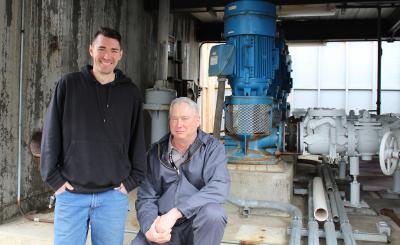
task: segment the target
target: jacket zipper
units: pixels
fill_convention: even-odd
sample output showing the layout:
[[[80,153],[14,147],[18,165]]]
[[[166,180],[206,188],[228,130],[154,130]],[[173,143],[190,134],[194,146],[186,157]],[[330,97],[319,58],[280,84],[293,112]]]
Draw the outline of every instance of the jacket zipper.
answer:
[[[164,162],[161,156],[160,150],[160,146],[158,144],[158,153],[159,159],[162,165],[168,169],[172,170],[176,172],[178,176],[180,175],[180,171],[178,167],[174,164],[173,163],[172,168],[167,164]],[[187,164],[192,158],[192,156],[201,148],[201,144],[193,153],[190,158],[186,159],[180,166],[184,165],[182,164]]]
[[[179,167],[178,169],[174,163],[173,168],[172,168],[167,164],[163,161],[160,150],[160,144],[158,144],[158,157],[161,164],[168,169],[175,171],[176,171],[177,174],[179,178],[180,174]],[[187,164],[192,158],[195,154],[201,147],[201,144],[200,144],[191,155],[190,158],[186,159],[180,166],[184,165],[182,164]],[[175,192],[174,199],[174,204],[176,207],[176,194]]]

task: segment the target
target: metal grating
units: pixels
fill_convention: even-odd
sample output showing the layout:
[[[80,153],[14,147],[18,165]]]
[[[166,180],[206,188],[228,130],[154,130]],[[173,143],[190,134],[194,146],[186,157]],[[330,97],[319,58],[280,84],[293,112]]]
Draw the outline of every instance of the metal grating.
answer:
[[[243,105],[232,104],[228,105],[226,110],[225,127],[229,134],[243,135],[264,134],[269,135],[272,124],[271,109],[271,105],[265,104]]]

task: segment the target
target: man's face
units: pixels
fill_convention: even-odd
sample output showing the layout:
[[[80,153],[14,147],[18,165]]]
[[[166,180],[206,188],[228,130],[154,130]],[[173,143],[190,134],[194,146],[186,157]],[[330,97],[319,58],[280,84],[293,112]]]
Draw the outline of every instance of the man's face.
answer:
[[[102,35],[98,35],[89,48],[89,52],[93,59],[93,71],[103,75],[108,75],[114,72],[114,70],[122,56],[122,51],[119,43],[117,39],[109,38]]]
[[[173,105],[171,110],[169,124],[171,133],[175,139],[180,140],[191,140],[195,138],[197,134],[197,129],[200,124],[200,119],[191,106],[184,102]]]

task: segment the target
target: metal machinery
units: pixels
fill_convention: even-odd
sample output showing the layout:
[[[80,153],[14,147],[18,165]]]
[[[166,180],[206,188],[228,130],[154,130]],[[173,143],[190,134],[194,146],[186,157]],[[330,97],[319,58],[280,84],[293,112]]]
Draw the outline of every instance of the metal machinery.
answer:
[[[356,181],[359,174],[359,159],[366,161],[370,161],[374,156],[379,156],[380,166],[383,173],[387,175],[392,175],[398,167],[399,157],[399,150],[397,138],[400,136],[400,121],[398,117],[392,114],[379,116],[379,117],[372,115],[366,110],[361,110],[357,116],[352,110],[348,116],[343,109],[334,109],[314,108],[307,111],[294,111],[294,117],[300,119],[297,125],[298,139],[297,145],[298,151],[304,155],[308,154],[325,155],[330,161],[339,163],[339,178],[345,178],[345,171],[346,161],[348,161],[350,166],[350,173],[353,177],[350,200],[352,204],[356,206],[360,204],[360,184]],[[398,192],[399,187],[395,184],[394,191]]]
[[[231,177],[231,192],[228,201],[242,208],[242,214],[249,215],[253,208],[271,208],[277,210],[285,206],[285,211],[292,214],[292,232],[289,244],[300,244],[300,232],[302,228],[302,215],[298,208],[290,204],[293,191],[293,165],[290,157],[278,157],[280,152],[284,152],[287,144],[288,149],[298,148],[299,153],[325,155],[331,162],[338,161],[343,168],[344,159],[350,159],[350,173],[353,177],[351,188],[351,202],[356,205],[360,203],[359,184],[357,180],[359,159],[368,160],[377,154],[381,149],[382,167],[390,172],[397,167],[399,153],[395,131],[400,135],[400,124],[390,116],[377,119],[364,110],[358,117],[354,113],[347,117],[344,110],[326,109],[312,109],[299,115],[297,119],[288,119],[289,106],[286,100],[292,86],[290,57],[281,31],[276,30],[276,10],[273,4],[263,1],[242,0],[228,4],[225,8],[224,25],[225,44],[214,46],[211,50],[209,65],[209,76],[218,76],[218,80],[227,79],[232,89],[232,96],[225,97],[225,136],[224,141],[228,158],[228,166]],[[324,227],[327,244],[337,244],[338,233],[346,244],[357,244],[337,186],[331,168],[325,163],[318,167],[317,177],[309,182],[309,221],[308,230],[309,244],[318,244],[321,231],[316,220],[325,222]],[[287,142],[285,142],[285,123],[289,121]],[[340,230],[336,231],[334,222],[340,222]]]
[[[262,1],[239,1],[228,4],[225,8],[225,24],[224,33],[226,40],[226,44],[215,46],[211,49],[209,76],[227,77],[232,89],[232,96],[225,97],[225,129],[226,133],[225,142],[230,162],[267,163],[275,163],[275,152],[283,150],[283,136],[284,126],[282,122],[288,110],[286,99],[292,85],[290,75],[290,58],[287,53],[287,48],[282,37],[276,37],[276,12],[275,5]]]
[[[266,1],[243,0],[230,3],[225,7],[224,20],[224,35],[226,39],[226,44],[214,46],[211,50],[209,64],[209,76],[216,76],[220,79],[227,79],[232,89],[232,96],[225,97],[224,107],[225,119],[225,133],[224,142],[228,158],[228,166],[232,180],[231,194],[245,200],[264,200],[290,203],[292,195],[293,175],[293,165],[275,156],[284,150],[284,120],[286,120],[289,109],[287,102],[287,97],[292,86],[291,71],[291,60],[281,31],[277,31],[276,20],[276,6]],[[274,188],[265,188],[265,186],[274,186]]]

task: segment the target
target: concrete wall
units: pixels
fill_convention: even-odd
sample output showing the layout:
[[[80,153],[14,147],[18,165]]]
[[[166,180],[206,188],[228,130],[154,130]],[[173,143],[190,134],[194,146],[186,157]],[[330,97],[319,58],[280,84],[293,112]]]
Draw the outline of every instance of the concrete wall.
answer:
[[[80,1],[54,0],[33,0],[25,2],[25,39],[23,60],[22,149],[21,201],[23,209],[27,211],[45,208],[49,191],[46,185],[42,182],[38,169],[38,162],[34,160],[29,150],[29,144],[33,132],[42,128],[45,112],[53,91],[55,84],[61,75],[67,72],[75,71],[91,60],[88,52],[88,45],[95,31],[101,26],[108,26],[118,29],[123,36],[124,57],[119,67],[128,74],[143,92],[147,88],[152,86],[155,79],[156,69],[157,12],[151,13],[143,11],[143,1],[115,0],[84,0]],[[18,112],[19,102],[19,62],[21,11],[22,0],[0,0],[0,165],[0,223],[17,215],[18,211],[16,205],[17,191]],[[195,48],[190,54],[187,73],[197,78],[198,44],[194,42],[194,35],[193,20],[186,16],[178,16],[173,18],[174,25],[183,26],[178,23],[186,23],[182,29],[171,29],[173,35],[186,37],[184,40],[189,42],[188,49]]]

